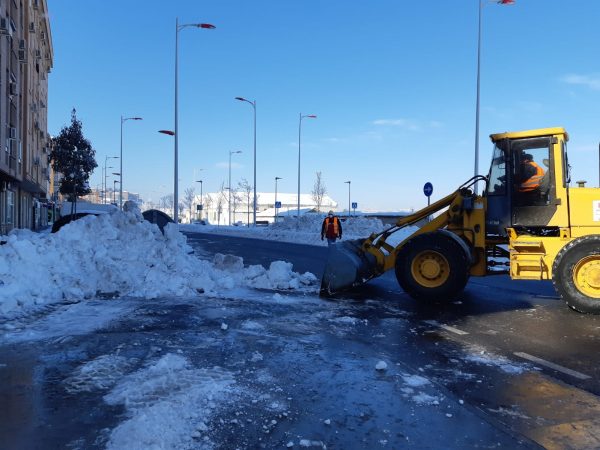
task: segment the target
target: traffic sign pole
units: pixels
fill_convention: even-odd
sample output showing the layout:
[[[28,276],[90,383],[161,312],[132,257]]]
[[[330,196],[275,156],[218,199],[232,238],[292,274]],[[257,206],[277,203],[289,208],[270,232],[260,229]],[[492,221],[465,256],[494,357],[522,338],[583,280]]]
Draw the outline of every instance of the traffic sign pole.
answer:
[[[423,188],[424,195],[427,197],[428,203],[428,208],[430,205],[430,198],[433,192],[433,187],[432,183],[428,182],[426,182]]]

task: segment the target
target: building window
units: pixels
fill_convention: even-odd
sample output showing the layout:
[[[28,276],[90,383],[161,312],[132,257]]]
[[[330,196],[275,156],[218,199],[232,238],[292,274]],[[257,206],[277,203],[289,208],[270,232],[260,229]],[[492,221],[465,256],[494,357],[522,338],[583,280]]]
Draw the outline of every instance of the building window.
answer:
[[[14,222],[14,197],[15,195],[13,191],[7,191],[6,194],[6,223],[9,224],[13,224]]]

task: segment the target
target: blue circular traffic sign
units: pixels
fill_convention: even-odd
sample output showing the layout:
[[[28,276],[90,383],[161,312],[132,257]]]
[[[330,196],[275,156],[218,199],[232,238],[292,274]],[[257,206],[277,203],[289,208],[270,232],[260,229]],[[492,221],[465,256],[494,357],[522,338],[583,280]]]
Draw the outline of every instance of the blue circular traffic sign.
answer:
[[[423,188],[423,193],[424,191],[425,196],[430,197],[433,191],[433,187],[432,183],[428,182],[426,182]]]

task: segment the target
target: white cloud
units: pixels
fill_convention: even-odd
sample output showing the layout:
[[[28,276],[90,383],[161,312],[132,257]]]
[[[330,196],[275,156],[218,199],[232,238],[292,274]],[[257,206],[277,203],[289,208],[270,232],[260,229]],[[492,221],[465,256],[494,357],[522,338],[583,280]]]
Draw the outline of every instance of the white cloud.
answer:
[[[600,90],[600,75],[588,75],[570,74],[562,77],[561,81],[562,81],[568,84],[581,85],[593,90]]]

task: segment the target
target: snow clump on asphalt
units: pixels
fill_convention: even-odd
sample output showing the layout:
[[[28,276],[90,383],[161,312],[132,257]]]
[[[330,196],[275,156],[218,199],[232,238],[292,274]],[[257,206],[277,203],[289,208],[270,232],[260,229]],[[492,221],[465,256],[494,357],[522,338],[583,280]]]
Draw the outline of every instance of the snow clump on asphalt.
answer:
[[[316,278],[310,272],[301,275],[292,271],[292,264],[282,261],[274,261],[268,270],[261,266],[244,266],[242,258],[229,255],[216,255],[212,263],[195,257],[186,239],[175,224],[166,225],[163,235],[155,224],[145,221],[136,207],[124,212],[116,211],[96,216],[90,215],[69,223],[53,234],[40,234],[25,230],[15,230],[3,237],[4,245],[0,245],[0,317],[21,314],[32,308],[62,301],[78,301],[99,296],[129,296],[149,299],[166,296],[195,296],[201,294],[218,295],[224,290],[240,287],[271,289],[314,289]]]
[[[387,368],[388,367],[386,362],[384,361],[380,361],[376,364],[375,368],[376,370],[381,371],[385,371]]]

